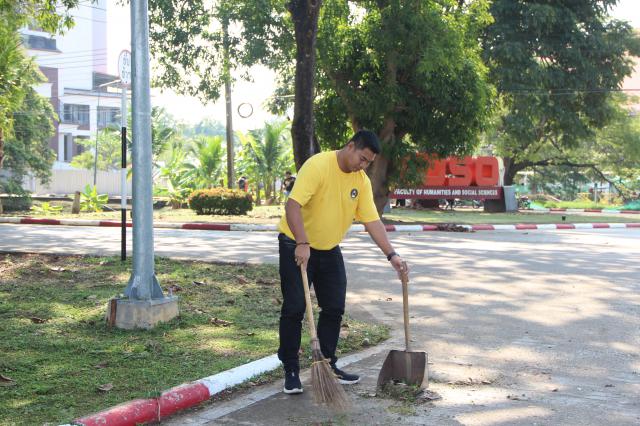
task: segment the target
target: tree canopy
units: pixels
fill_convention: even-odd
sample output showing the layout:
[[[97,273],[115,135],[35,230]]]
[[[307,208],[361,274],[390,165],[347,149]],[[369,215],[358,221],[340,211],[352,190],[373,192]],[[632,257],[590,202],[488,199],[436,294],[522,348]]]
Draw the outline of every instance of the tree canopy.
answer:
[[[571,154],[595,139],[599,129],[603,129],[619,117],[616,103],[612,101],[622,82],[633,70],[632,57],[640,54],[640,43],[629,24],[609,18],[609,12],[618,0],[588,0],[576,2],[551,2],[540,0],[517,2],[506,0],[493,0],[490,10],[494,20],[484,35],[484,57],[491,70],[490,77],[497,87],[504,108],[498,123],[496,137],[493,141],[496,153],[505,159],[505,184],[510,184],[517,172],[528,167],[577,162]]]

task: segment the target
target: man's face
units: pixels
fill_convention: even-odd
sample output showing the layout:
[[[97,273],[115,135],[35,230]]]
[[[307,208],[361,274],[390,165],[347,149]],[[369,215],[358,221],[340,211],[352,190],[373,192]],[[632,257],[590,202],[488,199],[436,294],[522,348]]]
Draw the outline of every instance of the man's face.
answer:
[[[354,142],[349,142],[347,152],[348,167],[350,172],[356,172],[362,170],[364,170],[375,160],[376,154],[372,152],[369,148],[357,149]]]

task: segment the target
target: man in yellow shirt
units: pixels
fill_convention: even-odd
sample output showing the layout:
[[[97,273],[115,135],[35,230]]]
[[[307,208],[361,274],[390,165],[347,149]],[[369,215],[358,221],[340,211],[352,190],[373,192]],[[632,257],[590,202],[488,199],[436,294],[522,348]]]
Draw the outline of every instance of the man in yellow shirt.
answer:
[[[319,153],[308,159],[298,172],[296,182],[285,206],[285,213],[279,224],[279,264],[283,302],[279,325],[280,343],[278,355],[283,364],[285,372],[284,392],[290,394],[301,393],[303,389],[299,377],[299,363],[298,356],[305,305],[300,266],[304,265],[314,289],[321,310],[317,328],[322,353],[328,360],[339,381],[344,384],[355,384],[361,379],[357,375],[344,372],[336,367],[337,358],[335,353],[344,309],[347,283],[344,264],[339,244],[346,234],[354,219],[360,221],[396,271],[400,274],[404,264],[388,240],[385,228],[377,214],[370,181],[364,170],[373,162],[380,149],[380,144],[374,132],[362,130],[356,133],[341,150]]]

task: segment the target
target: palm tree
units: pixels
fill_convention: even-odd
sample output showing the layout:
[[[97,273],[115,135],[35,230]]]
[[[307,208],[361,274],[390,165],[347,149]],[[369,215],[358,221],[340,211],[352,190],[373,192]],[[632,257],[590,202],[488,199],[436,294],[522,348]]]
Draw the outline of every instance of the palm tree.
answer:
[[[188,170],[190,176],[193,180],[196,189],[201,189],[210,188],[219,185],[221,175],[223,171],[223,164],[224,154],[222,140],[222,136],[203,136],[201,135],[195,138],[193,147],[190,149],[191,159],[184,163],[184,167]]]
[[[242,146],[240,168],[251,177],[254,182],[259,182],[263,184],[265,199],[270,203],[274,201],[277,193],[275,186],[276,179],[286,170],[293,166],[293,158],[291,147],[290,134],[288,130],[289,123],[285,121],[266,123],[263,129],[251,131],[248,135],[237,133]],[[257,200],[259,200],[259,188],[256,188]]]

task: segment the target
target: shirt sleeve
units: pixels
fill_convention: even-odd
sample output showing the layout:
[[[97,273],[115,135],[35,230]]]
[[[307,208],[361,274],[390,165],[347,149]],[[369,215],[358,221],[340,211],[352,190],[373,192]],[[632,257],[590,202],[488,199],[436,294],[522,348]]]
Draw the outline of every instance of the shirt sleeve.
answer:
[[[367,223],[379,220],[379,216],[374,202],[372,188],[370,180],[366,174],[364,176],[364,182],[361,189],[361,197],[359,197],[358,204],[356,211],[355,219],[363,223]]]
[[[308,203],[311,198],[316,192],[321,182],[322,177],[317,164],[313,157],[310,157],[303,165],[298,172],[294,185],[289,197],[297,202],[302,206]]]

